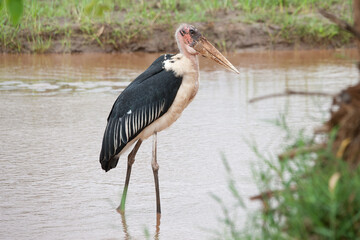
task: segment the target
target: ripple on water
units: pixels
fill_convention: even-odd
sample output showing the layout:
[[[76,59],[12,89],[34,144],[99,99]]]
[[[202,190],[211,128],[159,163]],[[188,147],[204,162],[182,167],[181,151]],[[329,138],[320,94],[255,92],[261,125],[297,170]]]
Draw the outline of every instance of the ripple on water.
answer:
[[[4,81],[0,83],[0,92],[14,92],[28,94],[40,94],[47,94],[45,95],[63,93],[76,92],[83,92],[96,93],[118,91],[125,88],[129,83],[129,82],[100,81],[76,82],[70,82],[52,81],[48,82],[42,81],[31,82],[27,81]]]
[[[158,55],[78,55],[2,55],[0,59],[0,170],[0,239],[125,239],[120,216],[114,211],[119,203],[126,171],[126,156],[121,157],[116,169],[106,173],[101,170],[98,158],[107,117],[118,92],[122,89],[155,59]],[[225,153],[242,197],[247,205],[254,208],[247,199],[258,192],[250,172],[259,164],[247,142],[257,141],[257,147],[267,154],[276,154],[282,139],[279,129],[263,120],[273,120],[286,109],[289,126],[297,128],[318,126],[314,113],[326,112],[331,100],[301,97],[287,98],[274,98],[248,105],[249,98],[282,91],[287,88],[312,91],[336,92],[345,86],[357,81],[357,71],[351,62],[335,58],[333,52],[306,52],[302,53],[266,52],[230,56],[229,60],[241,70],[239,75],[224,71],[210,62],[202,62],[201,83],[198,95],[176,123],[168,129],[158,134],[158,160],[160,167],[159,177],[163,210],[160,229],[160,239],[207,239],[213,230],[222,230],[217,217],[222,216],[221,209],[208,194],[214,193],[230,206],[235,204],[228,190],[227,179],[221,159],[221,152]],[[142,144],[134,165],[129,188],[126,213],[128,233],[132,239],[145,239],[145,228],[152,235],[155,231],[155,195],[151,165],[151,138]],[[239,212],[239,222],[246,222],[246,216],[244,212]],[[32,94],[38,97],[27,96]]]

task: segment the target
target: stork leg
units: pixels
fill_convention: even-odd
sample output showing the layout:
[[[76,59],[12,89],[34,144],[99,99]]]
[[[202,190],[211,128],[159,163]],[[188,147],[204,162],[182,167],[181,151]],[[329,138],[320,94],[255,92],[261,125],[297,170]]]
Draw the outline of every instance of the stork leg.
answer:
[[[135,160],[135,157],[138,150],[143,140],[139,139],[136,144],[135,146],[128,156],[128,161],[126,178],[124,187],[121,201],[120,205],[117,209],[118,212],[123,213],[125,212],[125,205],[128,187],[130,179],[131,171],[132,166]]]
[[[155,132],[153,136],[153,145],[152,164],[153,173],[154,177],[156,194],[156,206],[157,214],[161,214],[160,195],[159,189],[159,185],[158,174],[159,166],[157,162],[157,133]]]

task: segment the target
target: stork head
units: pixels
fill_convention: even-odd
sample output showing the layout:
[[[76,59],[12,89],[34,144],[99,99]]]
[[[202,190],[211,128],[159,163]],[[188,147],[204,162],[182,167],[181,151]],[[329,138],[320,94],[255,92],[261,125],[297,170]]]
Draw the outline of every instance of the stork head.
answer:
[[[234,72],[239,74],[238,70],[209,42],[206,38],[202,36],[198,29],[191,25],[187,24],[182,24],[177,30],[175,34],[175,38],[176,38],[179,49],[181,53],[188,56],[195,55],[199,54],[214,61],[223,66],[227,69]]]

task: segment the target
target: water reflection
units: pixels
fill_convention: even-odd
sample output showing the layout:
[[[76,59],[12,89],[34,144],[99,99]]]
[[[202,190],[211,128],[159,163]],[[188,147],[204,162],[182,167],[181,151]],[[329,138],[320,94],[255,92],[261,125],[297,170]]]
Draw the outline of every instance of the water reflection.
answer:
[[[158,240],[160,235],[160,230],[161,218],[161,214],[157,213],[156,216],[156,229],[154,237],[155,240]]]
[[[2,172],[0,176],[0,239],[145,239],[144,229],[149,229],[151,236],[160,239],[207,239],[210,233],[201,229],[218,229],[218,216],[222,214],[219,206],[209,197],[209,193],[215,193],[223,198],[224,204],[233,205],[231,194],[227,189],[226,174],[221,163],[220,152],[224,152],[232,168],[241,194],[250,208],[256,208],[246,199],[258,193],[250,171],[259,163],[246,142],[257,142],[260,150],[276,155],[280,150],[283,137],[279,130],[263,121],[276,118],[279,112],[288,111],[288,124],[296,129],[316,126],[328,111],[330,100],[307,97],[275,98],[249,105],[247,101],[254,97],[283,91],[287,88],[298,90],[336,92],[345,86],[357,82],[357,72],[352,60],[354,55],[350,52],[317,51],[313,52],[281,52],[243,53],[227,57],[242,72],[236,76],[205,60],[201,60],[201,81],[198,95],[175,124],[169,129],[158,134],[158,155],[162,210],[160,229],[160,217],[156,218],[156,211],[153,176],[151,168],[151,141],[145,141],[139,151],[134,165],[127,201],[126,215],[120,215],[115,211],[116,203],[120,199],[127,166],[125,154],[120,160],[117,168],[107,173],[102,171],[98,162],[100,147],[107,116],[119,92],[156,58],[158,54],[108,55],[98,54],[78,55],[1,55],[0,60],[0,168]],[[241,214],[240,219],[244,222],[246,216]]]
[[[124,239],[126,239],[126,240],[130,239],[130,236],[128,232],[128,227],[126,221],[125,212],[119,212],[118,210],[118,212],[121,216],[121,221],[123,229],[124,235]]]
[[[126,220],[126,216],[125,212],[117,211],[120,215],[121,217],[121,221],[123,232],[124,239],[129,240],[127,239],[132,239],[132,238],[129,233],[128,228],[128,226]],[[156,218],[155,233],[152,239],[157,240],[161,239],[160,238],[160,230],[161,218],[161,214],[157,213],[156,214]],[[146,235],[150,234],[148,231],[148,229],[145,229]],[[148,235],[147,237],[149,237]]]

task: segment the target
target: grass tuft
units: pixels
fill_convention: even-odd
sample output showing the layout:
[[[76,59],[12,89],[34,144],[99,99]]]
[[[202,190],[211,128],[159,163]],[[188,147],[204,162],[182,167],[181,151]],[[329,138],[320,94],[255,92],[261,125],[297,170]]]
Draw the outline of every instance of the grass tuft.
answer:
[[[263,203],[262,209],[254,213],[244,229],[240,230],[236,223],[236,219],[229,218],[229,213],[240,210],[231,206],[225,206],[220,198],[216,199],[223,211],[225,221],[222,225],[225,230],[217,235],[218,239],[335,239],[360,239],[360,167],[355,168],[342,159],[341,153],[334,155],[333,150],[333,144],[338,131],[335,127],[329,134],[327,145],[319,150],[311,151],[298,151],[295,156],[289,156],[280,159],[276,157],[267,157],[259,153],[256,147],[252,147],[256,154],[264,163],[261,168],[253,172],[260,192],[266,193],[258,197]],[[314,139],[304,136],[303,131],[286,135],[291,137],[285,139],[288,143],[286,150],[303,149],[314,144]],[[277,125],[282,126],[285,131],[289,131],[288,125],[283,122],[285,118],[281,117],[275,121]],[[226,170],[231,174],[231,169],[227,162],[223,162]],[[228,186],[230,191],[234,191],[232,186]],[[238,199],[238,195],[233,195],[234,199]]]
[[[66,39],[83,36],[82,41],[86,44],[86,39],[93,39],[93,35],[103,25],[108,26],[110,30],[103,34],[101,41],[97,41],[100,47],[107,44],[114,45],[120,48],[122,44],[145,39],[154,26],[168,26],[169,29],[181,22],[226,22],[223,12],[227,15],[233,16],[231,22],[235,23],[244,22],[251,24],[264,24],[267,28],[278,29],[277,34],[268,33],[275,43],[280,37],[289,42],[328,43],[335,39],[339,44],[348,43],[351,38],[349,34],[341,34],[341,30],[320,16],[317,12],[317,7],[327,8],[335,12],[339,17],[351,22],[351,0],[232,0],[223,0],[219,1],[211,0],[196,1],[186,0],[181,1],[169,0],[154,1],[130,0],[71,0],[57,1],[49,0],[43,1],[29,0],[24,2],[22,20],[18,26],[11,25],[9,14],[4,7],[0,7],[0,31],[2,35],[0,39],[0,49],[12,49],[16,51],[44,49],[49,49],[48,44],[58,40],[66,45],[65,50],[70,45]],[[227,42],[223,39],[219,39],[217,45],[223,49],[228,50]],[[34,41],[30,48],[26,44],[24,36],[33,36],[29,41]],[[42,35],[36,38],[35,35]]]

